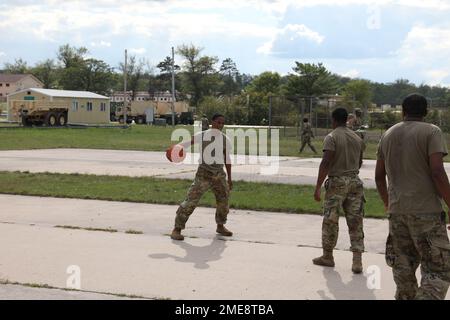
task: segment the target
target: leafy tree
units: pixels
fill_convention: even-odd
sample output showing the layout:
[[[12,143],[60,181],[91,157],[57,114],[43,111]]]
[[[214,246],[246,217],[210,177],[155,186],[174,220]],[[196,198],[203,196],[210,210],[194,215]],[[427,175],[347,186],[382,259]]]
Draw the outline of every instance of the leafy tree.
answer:
[[[292,68],[297,74],[291,74],[288,78],[288,82],[286,88],[287,93],[290,95],[318,96],[325,94],[335,94],[339,86],[336,78],[325,67],[322,63],[317,64],[295,62],[296,66]]]
[[[71,47],[68,43],[59,47],[57,55],[58,61],[64,66],[62,67],[66,69],[74,67],[78,67],[84,63],[85,56],[89,53],[87,48],[83,47],[75,48],[77,47]]]
[[[248,92],[257,93],[267,96],[272,95],[276,95],[280,93],[281,77],[277,72],[264,72],[255,77],[252,82],[248,85],[246,89]]]
[[[86,59],[85,63],[83,75],[84,85],[84,90],[96,92],[102,94],[108,94],[112,86],[113,82],[112,69],[108,64],[101,60],[93,59]]]
[[[77,47],[72,47],[68,44],[59,47],[57,56],[58,60],[62,67],[59,72],[59,79],[58,83],[61,88],[67,90],[85,90],[86,85],[83,79],[86,65],[84,56],[89,52],[85,47],[75,48]]]
[[[218,57],[200,56],[202,49],[194,46],[195,45],[182,45],[177,48],[177,54],[181,56],[186,60],[182,68],[183,71],[182,76],[182,86],[186,92],[191,93],[191,104],[197,107],[203,96],[212,95],[217,89],[219,82],[215,65],[218,61]]]
[[[372,96],[372,90],[370,82],[366,80],[352,80],[346,84],[343,90],[343,96],[345,105],[350,106],[354,108],[360,108],[366,112],[369,105],[370,105]]]
[[[36,77],[43,82],[44,86],[44,88],[52,88],[56,85],[57,77],[57,67],[53,59],[48,59],[44,61],[36,64],[30,71]]]
[[[4,71],[5,73],[16,74],[23,74],[27,73],[29,68],[28,67],[27,62],[25,61],[21,58],[17,59],[16,58],[14,63],[5,63],[4,66]]]
[[[135,56],[130,56],[127,65],[127,91],[132,91],[132,100],[134,100],[137,92],[139,88],[139,85],[146,63],[145,59],[141,59],[138,61]],[[119,63],[119,68],[123,74],[125,69],[124,63]],[[123,82],[123,75],[122,76],[122,84]]]
[[[231,95],[239,92],[241,87],[241,79],[238,70],[234,61],[230,58],[225,58],[227,59],[223,60],[219,71],[222,77],[223,81],[222,92],[226,95]]]

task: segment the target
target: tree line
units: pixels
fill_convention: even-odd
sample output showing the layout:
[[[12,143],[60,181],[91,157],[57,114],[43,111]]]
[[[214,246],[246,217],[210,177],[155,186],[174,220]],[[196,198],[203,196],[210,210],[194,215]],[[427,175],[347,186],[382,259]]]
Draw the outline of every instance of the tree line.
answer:
[[[419,92],[428,98],[431,106],[436,108],[446,108],[450,106],[450,88],[422,84],[417,86],[405,79],[399,79],[391,83],[378,83],[363,79],[353,79],[331,73],[322,63],[303,63],[296,61],[291,73],[284,75],[274,72],[263,72],[257,76],[240,72],[235,62],[229,57],[220,62],[217,56],[202,55],[203,48],[192,45],[183,44],[176,49],[176,53],[183,61],[182,65],[174,64],[176,86],[178,99],[189,100],[190,105],[197,108],[197,112],[209,115],[216,111],[226,113],[231,122],[255,124],[264,123],[268,116],[269,97],[280,96],[295,99],[295,97],[317,97],[327,95],[341,97],[341,104],[354,108],[370,109],[373,104],[381,105],[385,104],[398,105],[408,93]],[[115,91],[123,91],[123,77],[124,65],[121,61],[115,68],[102,60],[93,58],[86,47],[74,47],[66,44],[59,47],[55,58],[50,58],[31,66],[20,58],[11,63],[4,63],[3,73],[31,73],[43,82],[45,88],[92,91],[106,96]],[[152,93],[162,91],[171,91],[172,58],[168,56],[156,65],[150,64],[148,60],[131,55],[127,63],[128,90],[132,91],[133,98],[137,91],[145,91]]]

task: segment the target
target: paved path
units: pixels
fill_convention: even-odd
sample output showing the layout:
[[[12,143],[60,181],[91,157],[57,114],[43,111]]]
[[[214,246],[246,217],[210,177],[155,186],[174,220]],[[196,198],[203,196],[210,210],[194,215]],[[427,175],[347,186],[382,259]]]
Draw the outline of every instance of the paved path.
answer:
[[[64,173],[80,173],[110,175],[137,176],[149,176],[167,178],[193,179],[197,166],[196,155],[188,154],[184,162],[178,165],[168,162],[163,152],[126,151],[108,150],[72,149],[43,149],[41,150],[6,151],[0,151],[0,170],[9,171],[49,172]],[[268,158],[269,163],[261,162],[263,158],[238,156],[236,160],[237,165],[233,166],[233,180],[294,184],[304,184],[315,185],[320,159],[316,158],[303,159],[292,157]],[[366,187],[375,188],[374,176],[375,160],[365,160],[360,173]],[[265,175],[263,171],[275,167],[279,164],[276,174]],[[450,174],[450,164],[445,164],[446,171]]]
[[[175,206],[84,200],[0,195],[0,233],[2,237],[0,248],[0,278],[15,282],[44,284],[59,288],[65,288],[69,276],[66,272],[69,266],[79,266],[81,271],[81,290],[87,290],[90,294],[101,293],[136,295],[148,298],[194,299],[393,299],[394,286],[390,269],[384,265],[383,245],[387,230],[387,221],[367,219],[365,223],[367,252],[363,255],[366,272],[362,275],[353,275],[350,270],[351,260],[346,226],[342,219],[335,268],[323,268],[312,265],[311,259],[321,254],[320,243],[320,216],[234,210],[230,213],[228,225],[236,234],[231,238],[224,238],[214,233],[214,209],[198,208],[189,221],[184,242],[173,241],[167,236],[173,224]],[[14,296],[17,287],[4,286],[0,287],[0,297]],[[68,229],[67,226],[88,228],[117,229],[118,232],[93,231]],[[377,284],[373,277],[374,270],[380,272],[380,290],[368,288],[367,284]],[[48,290],[40,289],[42,294],[24,295],[36,299],[48,297]],[[130,230],[143,232],[139,234],[125,233]],[[110,295],[96,297],[109,299]]]

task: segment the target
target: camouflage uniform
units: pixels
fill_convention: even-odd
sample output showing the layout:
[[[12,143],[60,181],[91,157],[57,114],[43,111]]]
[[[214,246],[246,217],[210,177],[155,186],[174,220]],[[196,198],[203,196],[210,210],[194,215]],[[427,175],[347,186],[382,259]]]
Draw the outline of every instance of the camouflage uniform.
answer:
[[[177,228],[184,229],[187,221],[194,210],[203,194],[211,188],[215,196],[217,205],[215,219],[217,224],[225,224],[227,220],[227,215],[229,211],[228,202],[229,193],[228,190],[228,185],[226,179],[226,173],[223,171],[218,173],[214,173],[203,168],[199,167],[195,177],[194,181],[189,190],[186,199],[181,204],[176,213],[175,226]]]
[[[425,214],[421,213],[411,214],[412,213],[398,214],[396,213],[389,216],[389,234],[386,245],[386,261],[389,266],[393,268],[393,272],[394,280],[397,285],[397,289],[395,297],[397,300],[414,299],[445,299],[446,294],[449,287],[450,279],[450,246],[445,223],[445,213]],[[422,277],[420,288],[418,286],[415,273],[420,264]]]
[[[362,126],[363,126],[362,117],[361,119],[362,114],[361,111],[355,111],[355,117],[353,122],[352,123],[352,130],[359,136],[364,140],[365,134],[365,133]]]
[[[363,230],[364,202],[363,183],[356,174],[351,176],[346,176],[330,177],[325,183],[325,187],[326,191],[324,205],[324,218],[322,226],[322,245],[324,250],[331,251],[335,248],[337,242],[339,230],[339,226],[338,222],[339,216],[343,212],[345,216],[349,230],[351,245],[350,250],[354,252],[364,252],[364,234]]]
[[[316,149],[314,147],[311,143],[311,138],[314,137],[310,123],[304,123],[302,131],[301,140],[302,142],[300,150],[300,154],[302,152],[306,145],[307,144],[311,149],[314,153],[317,153]]]
[[[350,251],[361,253],[364,252],[364,235],[363,231],[364,201],[363,183],[358,176],[359,170],[359,162],[361,155],[365,148],[365,144],[353,131],[346,127],[338,127],[325,137],[323,149],[336,152],[328,174],[328,178],[325,183],[326,192],[324,202],[324,217],[322,227],[322,244],[324,251],[332,252],[336,245],[338,236],[339,226],[338,221],[339,215],[344,214],[348,225],[351,243]]]
[[[193,212],[204,193],[211,189],[215,195],[216,201],[216,210],[215,219],[217,224],[225,224],[227,220],[227,215],[229,211],[228,201],[229,197],[229,191],[224,168],[225,160],[222,158],[219,163],[208,163],[207,156],[203,152],[210,144],[214,143],[215,139],[214,132],[218,133],[218,129],[210,129],[200,133],[194,140],[197,141],[198,137],[201,137],[201,151],[200,164],[193,183],[190,187],[186,199],[180,205],[176,213],[175,224],[175,228],[184,229],[187,221]],[[223,133],[219,133],[224,140],[219,145],[224,153],[229,153],[231,146],[229,141]],[[215,153],[215,150],[211,152]]]
[[[450,246],[445,223],[445,214],[442,206],[441,197],[438,193],[433,181],[429,164],[429,155],[437,153],[448,154],[444,136],[438,127],[421,121],[405,121],[397,124],[384,133],[379,144],[377,155],[378,161],[384,161],[389,182],[388,192],[389,196],[389,233],[386,243],[386,263],[392,268],[394,280],[397,287],[395,298],[400,300],[409,299],[444,299],[450,284]],[[416,277],[416,270],[420,266],[421,272],[421,282],[419,287]]]

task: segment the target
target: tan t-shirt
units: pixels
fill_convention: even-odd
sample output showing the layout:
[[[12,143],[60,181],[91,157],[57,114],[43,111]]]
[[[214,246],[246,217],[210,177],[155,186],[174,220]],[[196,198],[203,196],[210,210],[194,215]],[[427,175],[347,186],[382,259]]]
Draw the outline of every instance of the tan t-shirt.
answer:
[[[200,150],[199,167],[204,169],[213,173],[218,173],[223,172],[223,168],[225,163],[227,163],[227,158],[230,162],[231,143],[230,139],[222,132],[216,129],[208,129],[208,130],[201,132],[194,136],[194,143],[200,144]]]
[[[408,213],[436,213],[443,211],[441,200],[434,185],[431,175],[431,170],[429,164],[429,156],[434,153],[439,153],[448,154],[447,148],[444,137],[439,127],[424,122],[416,121],[404,121],[393,126],[383,134],[378,147],[377,158],[384,161],[389,183],[388,191],[389,197],[389,208],[388,213],[395,213],[399,212]]]
[[[365,149],[365,145],[362,139],[353,131],[345,126],[341,126],[334,130],[325,137],[323,150],[335,151],[335,155],[328,174],[329,177],[338,176],[344,176],[359,174],[359,165],[361,154]]]

